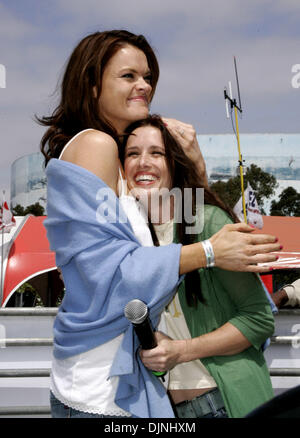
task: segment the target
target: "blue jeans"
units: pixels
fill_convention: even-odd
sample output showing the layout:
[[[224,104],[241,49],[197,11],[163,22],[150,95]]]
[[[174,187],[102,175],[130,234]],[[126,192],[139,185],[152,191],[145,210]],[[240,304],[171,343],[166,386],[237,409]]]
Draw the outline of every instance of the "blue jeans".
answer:
[[[97,414],[89,413],[77,410],[73,408],[69,407],[65,405],[56,398],[52,392],[50,392],[50,396],[51,414],[52,418],[109,418],[129,418],[131,417],[113,416],[107,416],[103,414]]]
[[[228,418],[228,415],[225,409],[223,408],[220,409],[219,408],[215,414],[212,413],[202,416],[196,418]]]
[[[174,409],[176,414],[177,418],[229,418],[225,408],[223,399],[218,387],[203,394],[198,396],[191,400],[187,400],[175,405]]]

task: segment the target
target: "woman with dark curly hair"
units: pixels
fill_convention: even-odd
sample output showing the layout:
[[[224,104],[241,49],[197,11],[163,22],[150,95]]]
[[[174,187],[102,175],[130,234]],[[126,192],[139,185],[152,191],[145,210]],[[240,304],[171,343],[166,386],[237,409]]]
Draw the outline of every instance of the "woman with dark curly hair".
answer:
[[[168,389],[173,402],[175,411],[180,418],[205,418],[242,417],[274,396],[262,349],[264,343],[273,332],[274,322],[270,304],[258,275],[253,273],[231,272],[215,267],[212,262],[210,269],[197,269],[187,274],[165,313],[168,337],[158,331],[157,336],[158,345],[155,349],[141,351],[142,360],[149,369],[160,371],[170,370]],[[127,128],[128,138],[124,151],[124,167],[128,185],[148,210],[148,216],[152,220],[158,244],[167,245],[174,241],[184,245],[208,240],[225,225],[237,222],[236,215],[200,180],[195,164],[186,156],[181,147],[158,116],[150,116],[146,119],[135,122]],[[194,216],[194,223],[192,228],[187,212],[187,203]],[[204,197],[197,201],[197,193],[201,189]],[[186,196],[189,189],[192,196]],[[157,207],[157,211],[153,211],[153,206]]]

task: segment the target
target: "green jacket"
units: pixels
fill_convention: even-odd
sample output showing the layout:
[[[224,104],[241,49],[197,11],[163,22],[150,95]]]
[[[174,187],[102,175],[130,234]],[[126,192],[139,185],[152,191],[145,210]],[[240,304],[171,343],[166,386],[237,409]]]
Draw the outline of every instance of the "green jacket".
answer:
[[[218,268],[200,269],[202,293],[206,301],[204,304],[199,303],[197,308],[189,307],[186,301],[184,283],[182,282],[178,292],[180,301],[191,336],[195,337],[208,333],[229,322],[239,329],[253,345],[239,354],[228,356],[217,356],[200,359],[214,378],[222,394],[229,417],[243,417],[252,410],[274,396],[268,370],[261,347],[267,338],[271,336],[274,330],[274,320],[269,303],[257,274],[226,271]],[[204,218],[204,227],[202,233],[198,236],[200,241],[210,238],[214,234],[224,225],[232,222],[224,211],[214,206],[205,205]]]

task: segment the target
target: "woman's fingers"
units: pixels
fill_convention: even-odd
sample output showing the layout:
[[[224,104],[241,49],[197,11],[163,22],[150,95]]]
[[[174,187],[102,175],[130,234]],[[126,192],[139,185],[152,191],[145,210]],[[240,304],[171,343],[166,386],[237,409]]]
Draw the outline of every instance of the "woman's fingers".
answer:
[[[158,343],[157,347],[149,350],[140,350],[140,356],[142,361],[146,367],[154,371],[158,371],[162,372],[172,368],[177,364],[178,359],[182,341],[175,341],[170,338],[159,332],[155,332],[155,336]]]
[[[173,118],[170,118],[162,117],[163,122],[164,122],[168,129],[178,129],[178,132],[180,128],[186,129],[191,128],[192,128],[192,125],[178,120]]]
[[[216,265],[220,268],[233,271],[267,272],[271,267],[257,266],[257,264],[274,262],[277,258],[277,254],[270,254],[282,250],[282,247],[275,236],[264,234],[254,234],[250,232],[255,230],[248,225],[241,223],[225,225],[220,231],[210,238],[212,244],[214,249]]]
[[[175,138],[182,147],[185,153],[189,156],[194,154],[199,148],[198,143],[196,137],[196,132],[192,125],[187,124],[183,122],[173,119],[169,119],[163,118],[163,121],[169,131]]]
[[[198,174],[202,181],[203,185],[208,185],[206,170],[206,166],[198,143],[196,131],[192,125],[179,121],[175,119],[164,118],[162,119],[166,126],[169,131],[181,146],[186,156],[192,161],[193,161],[197,169]]]
[[[218,233],[224,232],[228,233],[228,237],[232,233],[233,233],[229,238],[236,237],[242,241],[246,244],[253,245],[264,245],[271,244],[274,246],[270,246],[270,251],[276,251],[281,249],[281,245],[276,236],[267,234],[252,234],[256,229],[249,225],[244,223],[238,223],[234,224],[228,224],[223,227]]]
[[[249,245],[247,249],[246,250],[250,256],[254,255],[259,254],[267,256],[269,253],[273,253],[281,250],[282,248],[282,246],[277,243],[273,244],[265,243],[267,244],[255,244]]]
[[[273,268],[259,265],[247,265],[243,268],[239,270],[242,272],[246,272],[259,273],[267,273],[273,270],[271,269]]]

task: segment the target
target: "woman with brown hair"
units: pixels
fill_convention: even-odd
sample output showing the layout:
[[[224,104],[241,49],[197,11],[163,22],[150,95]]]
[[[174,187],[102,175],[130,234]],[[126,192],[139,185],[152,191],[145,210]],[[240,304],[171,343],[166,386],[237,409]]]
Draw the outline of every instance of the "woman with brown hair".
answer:
[[[172,296],[179,280],[179,275],[207,265],[206,256],[201,242],[189,245],[171,244],[164,248],[153,247],[150,233],[132,198],[127,197],[118,155],[118,146],[127,126],[132,122],[147,116],[158,78],[159,70],[155,54],[144,37],[121,30],[94,33],[84,38],[74,50],[66,67],[62,82],[60,103],[51,116],[39,119],[40,123],[48,127],[41,144],[47,165],[48,194],[46,227],[51,247],[56,253],[57,266],[61,269],[66,287],[66,293],[54,323],[54,350],[51,378],[52,416],[99,416],[131,416],[146,417],[173,416],[172,410],[160,381],[147,371],[135,354],[138,342],[133,336],[132,327],[122,313],[127,302],[137,297],[146,302],[152,312],[154,320],[158,319],[160,312]],[[259,271],[257,262],[274,260],[274,255],[266,253],[280,249],[273,236],[255,236],[250,234],[251,228],[245,225],[229,225],[213,236],[211,241],[217,265],[227,269]],[[170,129],[182,129],[182,123],[169,120]],[[192,152],[196,151],[193,139],[185,144],[187,151],[192,145]]]
[[[271,307],[259,278],[255,274],[230,272],[215,267],[212,260],[210,269],[199,269],[187,273],[177,293],[167,308],[165,314],[168,337],[157,332],[158,346],[151,350],[141,350],[143,363],[150,369],[162,372],[170,369],[169,382],[169,392],[173,402],[175,411],[180,418],[207,418],[242,417],[274,396],[262,349],[263,344],[273,332],[274,322]],[[206,244],[208,239],[226,224],[237,222],[236,215],[207,187],[203,187],[194,163],[184,153],[182,148],[166,128],[162,120],[156,116],[150,116],[146,119],[135,122],[127,128],[128,138],[123,152],[125,175],[133,193],[148,210],[149,217],[152,221],[158,245],[166,245],[174,241],[184,244],[199,242]],[[187,202],[194,216],[194,229],[186,215]],[[203,188],[203,203],[197,201],[197,192]],[[158,206],[159,214],[153,211],[153,205]],[[185,197],[188,189],[192,192],[190,198]],[[175,189],[182,193],[182,197],[176,195]]]

